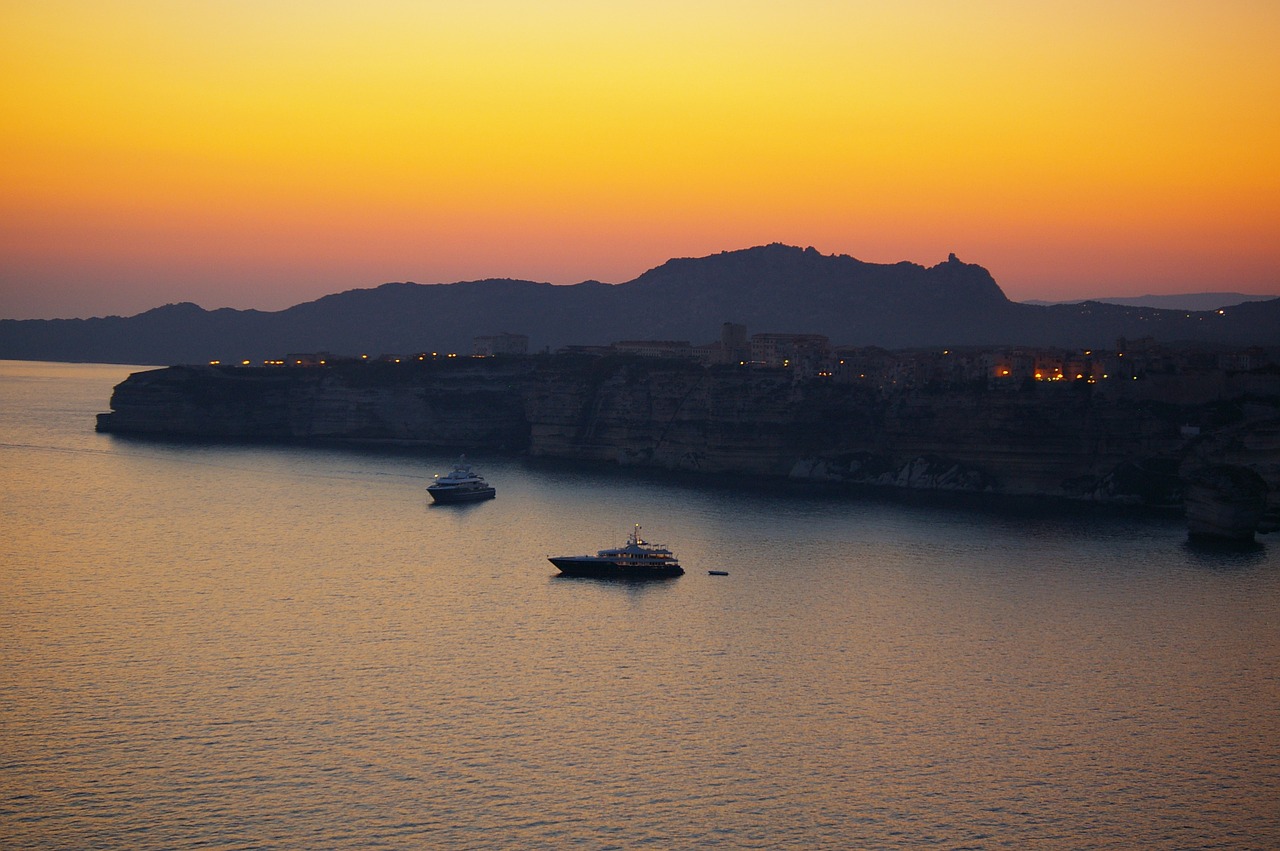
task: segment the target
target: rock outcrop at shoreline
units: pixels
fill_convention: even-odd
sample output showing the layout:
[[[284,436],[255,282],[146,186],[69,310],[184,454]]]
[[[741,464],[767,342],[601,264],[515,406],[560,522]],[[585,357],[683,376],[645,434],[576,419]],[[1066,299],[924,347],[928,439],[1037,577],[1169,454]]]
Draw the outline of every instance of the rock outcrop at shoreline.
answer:
[[[895,391],[821,378],[797,380],[791,370],[721,367],[639,358],[563,356],[396,364],[358,363],[312,368],[175,367],[135,374],[117,387],[98,430],[118,434],[228,439],[340,440],[415,443],[445,448],[522,450],[532,456],[659,468],[918,489],[1041,495],[1087,501],[1178,506],[1193,472],[1219,463],[1249,470],[1263,483],[1263,509],[1252,526],[1266,532],[1280,514],[1280,377],[1253,384],[1246,403],[1218,394],[1208,401],[1164,401],[1124,386],[1105,391],[1084,384],[995,389],[979,387]],[[1268,382],[1277,386],[1270,397],[1256,392]],[[1188,420],[1208,424],[1187,429]]]
[[[1233,541],[1252,541],[1266,510],[1269,487],[1259,474],[1248,468],[1219,464],[1194,470],[1185,481],[1184,502],[1189,532],[1193,537]]]

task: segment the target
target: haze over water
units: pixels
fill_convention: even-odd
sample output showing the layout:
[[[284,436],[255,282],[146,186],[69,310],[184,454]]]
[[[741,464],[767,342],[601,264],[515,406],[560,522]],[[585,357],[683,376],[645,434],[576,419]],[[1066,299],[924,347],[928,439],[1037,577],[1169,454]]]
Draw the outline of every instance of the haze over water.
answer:
[[[94,434],[94,418],[130,367],[0,362],[0,650],[0,845],[16,848],[1003,848],[1259,848],[1280,846],[1280,540],[1241,553],[1192,549],[1179,522],[1102,510],[1056,510],[798,492],[474,455],[471,460],[498,490],[497,500],[466,507],[430,507],[423,488],[454,459],[445,452],[143,442]],[[671,582],[643,585],[560,579],[545,557],[619,545],[635,522],[678,554],[689,573]]]

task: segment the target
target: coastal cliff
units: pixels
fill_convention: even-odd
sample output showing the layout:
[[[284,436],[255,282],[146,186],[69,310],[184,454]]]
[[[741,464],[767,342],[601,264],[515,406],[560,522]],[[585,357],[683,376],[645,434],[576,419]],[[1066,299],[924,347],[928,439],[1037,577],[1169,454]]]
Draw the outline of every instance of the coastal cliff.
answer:
[[[131,435],[225,439],[334,440],[418,443],[443,447],[475,447],[523,448],[527,443],[528,426],[519,393],[514,393],[502,374],[488,374],[482,380],[463,370],[416,370],[412,374],[392,364],[374,363],[343,369],[282,369],[206,366],[177,366],[134,374],[114,389],[110,413],[98,415],[98,431]]]
[[[1197,471],[1222,465],[1251,470],[1264,484],[1264,508],[1253,526],[1267,532],[1280,514],[1280,377],[1263,375],[1207,384],[1189,397],[1186,383],[1135,382],[1102,390],[1081,382],[1005,389],[976,386],[895,390],[816,377],[798,381],[792,370],[725,367],[644,358],[537,357],[390,363],[353,363],[311,368],[174,367],[134,374],[114,390],[111,413],[99,415],[99,431],[120,434],[236,439],[383,441],[466,449],[497,448],[543,457],[694,471],[922,489],[1042,495],[1080,500],[1174,506],[1192,482],[1239,480],[1240,476],[1197,477]]]

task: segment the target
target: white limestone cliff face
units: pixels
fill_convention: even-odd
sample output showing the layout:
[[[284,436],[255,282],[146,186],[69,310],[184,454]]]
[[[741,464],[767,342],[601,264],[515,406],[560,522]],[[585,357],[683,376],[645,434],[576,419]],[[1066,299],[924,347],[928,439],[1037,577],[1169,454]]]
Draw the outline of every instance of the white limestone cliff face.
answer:
[[[684,470],[786,476],[798,448],[822,438],[811,433],[815,411],[805,406],[806,394],[787,377],[765,372],[719,372],[638,365],[612,373],[599,381],[563,376],[541,382],[527,394],[527,409],[531,427],[530,452],[535,455]]]
[[[529,405],[532,454],[699,471],[741,473],[905,488],[1039,494],[1104,501],[1173,503],[1177,501],[1176,459],[1187,442],[1174,418],[1154,415],[1132,400],[1095,398],[1079,392],[906,392],[887,397],[859,387],[818,382],[796,384],[783,371],[686,371],[651,369],[616,372],[595,383],[562,378],[531,394]]]
[[[1184,510],[1190,535],[1194,537],[1230,541],[1252,541],[1265,512],[1269,487],[1260,475],[1246,467],[1218,464],[1196,469],[1185,481],[1184,494]]]
[[[1203,534],[1214,534],[1209,528],[1216,524],[1227,530],[1220,537],[1242,539],[1248,537],[1240,530],[1252,528],[1261,533],[1280,532],[1280,417],[1275,404],[1254,401],[1241,404],[1239,420],[1197,437],[1180,466],[1180,475],[1188,484],[1186,491],[1188,520],[1193,527],[1200,522],[1196,517],[1205,517]]]
[[[473,380],[472,376],[455,373],[418,374],[413,382],[372,372],[363,375],[319,369],[220,369],[212,367],[173,367],[134,375],[117,387],[112,399],[112,413],[99,415],[99,431],[127,434],[226,439],[314,439],[422,443],[444,447],[495,446],[521,447],[526,442],[527,426],[519,397],[504,384]]]
[[[101,415],[100,430],[119,433],[238,439],[248,438],[415,442],[444,448],[502,448],[535,456],[691,471],[800,479],[900,488],[1042,495],[1103,502],[1177,505],[1190,472],[1215,463],[1253,469],[1265,483],[1268,510],[1257,524],[1265,532],[1280,514],[1280,393],[1210,403],[1164,402],[1143,396],[1097,393],[1084,386],[893,392],[817,379],[797,382],[788,370],[704,369],[691,363],[618,359],[531,358],[503,365],[481,362],[422,367],[362,363],[334,369],[244,369],[177,367],[130,376],[113,394],[113,413]],[[1189,417],[1205,427],[1186,428]]]

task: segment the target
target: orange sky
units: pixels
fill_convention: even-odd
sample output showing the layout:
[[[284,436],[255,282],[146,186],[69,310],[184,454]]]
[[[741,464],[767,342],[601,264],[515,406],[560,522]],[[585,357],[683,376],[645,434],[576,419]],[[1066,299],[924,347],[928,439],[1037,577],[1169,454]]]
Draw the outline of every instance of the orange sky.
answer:
[[[249,0],[5,0],[0,18],[0,319],[130,314],[172,301],[273,310],[338,291],[396,280],[433,282],[507,276],[563,283],[627,280],[673,256],[693,256],[778,241],[879,262],[939,263],[951,252],[988,268],[1012,299],[1060,298],[1217,290],[1280,294],[1280,5],[1272,0],[1076,0],[1071,2],[752,0],[601,2]]]

